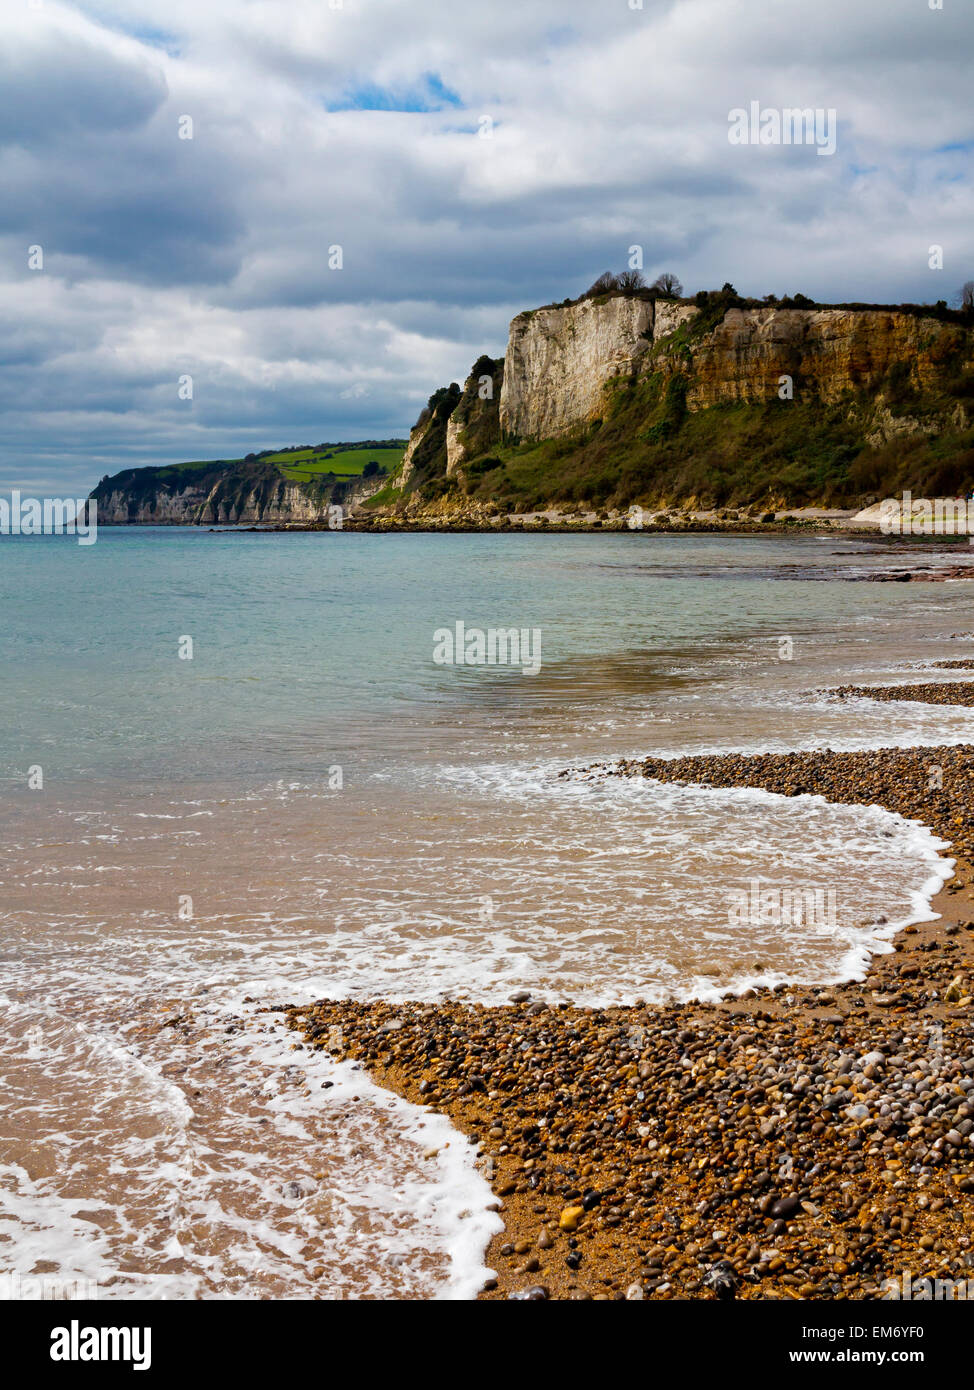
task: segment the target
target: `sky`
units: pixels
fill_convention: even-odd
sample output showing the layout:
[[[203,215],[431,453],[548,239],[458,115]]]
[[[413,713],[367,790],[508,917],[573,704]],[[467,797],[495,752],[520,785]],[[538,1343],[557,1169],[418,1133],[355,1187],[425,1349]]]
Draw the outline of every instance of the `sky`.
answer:
[[[503,354],[509,319],[520,310],[581,293],[602,270],[624,270],[638,245],[647,279],[672,269],[689,293],[731,281],[742,295],[805,293],[820,301],[949,302],[974,271],[974,101],[971,96],[974,5],[968,0],[712,0],[125,0],[0,0],[0,491],[81,497],[105,474],[139,465],[221,457],[290,444],[405,436],[434,388],[465,376],[480,353]],[[731,144],[729,113],[750,104],[835,110],[835,154],[811,146]],[[942,246],[943,269],[930,269],[931,246]]]

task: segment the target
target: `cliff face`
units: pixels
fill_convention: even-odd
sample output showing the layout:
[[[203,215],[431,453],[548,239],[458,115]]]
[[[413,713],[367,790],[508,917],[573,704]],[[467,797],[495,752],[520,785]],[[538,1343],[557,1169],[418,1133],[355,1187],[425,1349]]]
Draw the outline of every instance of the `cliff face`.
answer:
[[[400,486],[405,487],[409,485],[415,472],[415,457],[417,450],[423,442],[432,427],[433,422],[431,418],[420,420],[410,431],[409,440],[403,457],[399,479]]]
[[[526,510],[580,503],[618,507],[629,505],[855,504],[906,486],[944,496],[974,486],[974,334],[969,316],[914,306],[822,308],[741,301],[730,285],[687,302],[617,291],[520,314],[512,322],[504,362],[480,359],[465,386],[437,392],[415,433],[398,507],[416,516],[435,508]],[[485,363],[492,389],[481,399]]]
[[[453,476],[463,464],[491,449],[501,438],[500,404],[503,392],[505,359],[494,360],[484,355],[474,366],[465,384],[463,394],[449,418],[446,428],[446,476]]]
[[[876,391],[897,363],[906,366],[920,391],[935,391],[944,377],[944,367],[966,338],[962,329],[933,319],[900,312],[832,310],[733,309],[693,350],[687,397],[690,410],[733,401],[765,401],[777,398],[781,376],[791,376],[796,390],[826,403],[834,403],[855,390]]]
[[[462,387],[454,382],[433,392],[412,432],[399,471],[388,479],[342,481],[330,474],[299,482],[301,469],[275,467],[266,453],[235,461],[127,471],[104,481],[93,493],[104,523],[207,524],[321,522],[335,501],[351,509],[381,490],[383,506],[411,515],[484,515],[557,506],[808,504],[853,505],[909,487],[916,496],[950,496],[974,489],[974,326],[971,316],[922,306],[821,308],[743,300],[728,285],[688,302],[617,290],[520,314],[512,321],[505,358],[479,357]]]
[[[686,405],[691,410],[738,401],[757,402],[777,399],[782,377],[791,376],[794,389],[830,405],[857,389],[877,390],[896,364],[907,364],[920,391],[935,390],[944,376],[944,366],[966,338],[963,330],[952,324],[901,312],[820,309],[729,309],[721,322],[697,339],[692,334],[667,343],[683,325],[691,324],[699,312],[694,305],[619,297],[520,314],[512,321],[500,405],[501,432],[531,441],[557,437],[606,415],[606,390],[620,378],[658,371],[684,371],[687,377]]]
[[[259,463],[203,464],[179,469],[151,467],[126,471],[100,484],[91,495],[97,502],[99,524],[210,525],[241,525],[327,522],[332,503],[340,502],[347,513],[385,484],[385,478],[354,479],[336,488],[335,483],[313,484],[288,481],[274,466]]]
[[[630,371],[649,346],[646,335],[652,336],[655,306],[651,300],[618,296],[584,301],[565,307],[539,309],[518,315],[511,323],[500,403],[500,425],[502,433],[527,439],[555,437],[601,414],[606,380]]]
[[[256,487],[241,494],[221,495],[218,488],[209,490],[188,486],[172,494],[161,490],[140,499],[133,499],[125,490],[113,489],[108,495],[98,498],[98,524],[154,524],[158,525],[265,524],[288,521],[309,522],[327,519],[328,502],[312,501],[297,485],[286,484],[269,492]]]

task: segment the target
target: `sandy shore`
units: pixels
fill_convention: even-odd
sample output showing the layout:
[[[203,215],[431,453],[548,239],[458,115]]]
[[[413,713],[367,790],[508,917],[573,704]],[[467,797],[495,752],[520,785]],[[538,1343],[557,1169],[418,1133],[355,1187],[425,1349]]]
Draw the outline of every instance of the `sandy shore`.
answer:
[[[915,749],[701,757],[625,763],[606,774],[764,788],[787,795],[819,793],[834,801],[876,803],[925,823],[952,844],[958,871],[932,905],[941,920],[902,931],[891,954],[875,956],[865,980],[823,988],[784,986],[710,1004],[584,1009],[517,998],[507,1007],[332,1002],[286,1011],[304,1046],[321,1047],[341,1028],[341,1056],[359,1061],[383,1086],[443,1112],[476,1143],[506,1226],[487,1252],[498,1277],[480,1297],[516,1299],[755,1298],[857,1299],[882,1297],[904,1277],[974,1281],[974,1208],[974,746]],[[974,702],[973,684],[862,691],[885,697]]]

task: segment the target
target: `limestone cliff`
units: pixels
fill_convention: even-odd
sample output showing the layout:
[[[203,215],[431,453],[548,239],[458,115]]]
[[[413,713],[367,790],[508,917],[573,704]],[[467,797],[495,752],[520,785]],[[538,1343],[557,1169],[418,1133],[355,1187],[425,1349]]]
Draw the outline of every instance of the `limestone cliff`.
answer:
[[[956,325],[904,312],[827,309],[733,308],[704,336],[665,341],[701,312],[694,306],[667,300],[649,301],[619,296],[520,314],[511,324],[500,410],[500,427],[506,435],[538,440],[562,435],[603,416],[607,407],[606,390],[620,378],[674,367],[664,351],[674,345],[683,356],[677,367],[688,372],[686,403],[690,410],[735,401],[768,401],[778,396],[782,377],[789,376],[797,389],[825,403],[836,403],[851,391],[877,388],[896,363],[907,365],[920,390],[936,389],[946,363],[966,337]],[[665,353],[651,351],[658,344]]]
[[[288,453],[249,455],[243,460],[129,471],[104,480],[94,492],[103,522],[226,524],[321,522],[333,502],[411,516],[479,516],[554,506],[623,507],[630,505],[860,505],[908,487],[917,495],[955,495],[974,489],[974,316],[944,306],[815,305],[809,300],[745,300],[727,285],[689,300],[660,298],[653,290],[610,288],[515,316],[503,358],[479,357],[462,387],[456,381],[433,392],[411,433],[401,464],[387,480],[342,480],[332,474],[303,479]]]
[[[160,490],[140,498],[133,498],[125,489],[115,488],[97,499],[99,524],[201,525],[222,524],[273,524],[281,522],[312,522],[326,519],[329,502],[310,499],[298,485],[281,484],[269,490],[256,487],[244,492],[222,492],[219,484],[208,490],[190,485],[171,494]]]
[[[411,429],[407,446],[404,453],[399,478],[399,485],[404,488],[409,485],[415,471],[415,455],[417,450],[423,442],[433,423],[431,415],[423,418]]]
[[[944,377],[944,366],[964,340],[964,330],[933,318],[900,312],[838,310],[786,310],[772,308],[728,310],[723,320],[693,348],[687,402],[690,410],[731,401],[762,401],[777,398],[781,376],[791,376],[797,390],[826,403],[836,403],[853,391],[879,389],[890,370],[903,363],[920,391],[935,390]]]
[[[851,504],[902,486],[962,491],[974,484],[974,364],[971,317],[942,306],[815,306],[809,301],[743,301],[729,285],[687,301],[658,298],[649,291],[599,293],[515,316],[502,363],[481,358],[465,385],[436,393],[413,435],[397,508],[416,515],[435,505],[516,510],[574,503],[621,506],[634,502],[719,505],[758,502]],[[477,393],[489,376],[487,400]]]
[[[520,314],[511,322],[500,403],[500,431],[526,440],[557,436],[602,413],[604,388],[608,378],[629,372],[648,348],[653,328],[655,306],[652,300],[619,296],[601,297],[562,307],[541,309]]]
[[[502,431],[499,409],[503,391],[504,359],[495,360],[483,355],[475,364],[465,384],[463,393],[447,421],[446,430],[446,476],[453,476],[464,463],[485,453],[499,441]]]
[[[300,482],[288,479],[276,465],[258,459],[202,462],[197,464],[129,469],[102,481],[90,496],[97,502],[99,525],[145,524],[154,525],[246,525],[311,524],[328,522],[329,507],[340,503],[347,514],[386,484],[385,477],[338,479],[331,475]]]

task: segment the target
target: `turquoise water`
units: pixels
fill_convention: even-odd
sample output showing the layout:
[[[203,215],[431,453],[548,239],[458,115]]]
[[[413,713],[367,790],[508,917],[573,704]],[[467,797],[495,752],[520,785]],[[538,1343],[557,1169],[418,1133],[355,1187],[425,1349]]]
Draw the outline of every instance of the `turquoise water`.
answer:
[[[580,737],[613,700],[641,726],[649,697],[727,685],[743,675],[756,687],[806,686],[821,674],[869,671],[871,659],[936,651],[936,640],[965,619],[966,597],[956,586],[853,585],[837,581],[775,582],[775,578],[838,563],[851,570],[892,561],[860,556],[861,545],[843,541],[612,536],[372,536],[353,534],[213,534],[182,528],[102,529],[96,545],[82,548],[68,538],[3,538],[0,548],[4,659],[0,704],[0,775],[18,780],[37,762],[61,785],[109,779],[172,780],[316,775],[341,756],[372,765],[428,752],[430,736],[472,753],[494,738],[525,748],[538,733],[563,732],[567,752],[577,738],[594,755],[615,750]],[[470,626],[541,629],[543,671],[533,678],[505,668],[441,667],[432,661],[434,631],[461,620]],[[777,661],[777,637],[785,632],[799,644],[792,664]],[[193,660],[179,660],[180,638],[193,640]],[[687,731],[687,747],[700,742],[700,728]]]
[[[715,995],[753,983],[826,982],[859,974],[904,922],[921,917],[950,868],[928,830],[883,811],[743,790],[717,791],[592,776],[589,764],[638,753],[974,742],[974,711],[959,707],[832,699],[831,685],[936,678],[928,664],[970,653],[974,624],[967,584],[855,584],[838,577],[895,565],[897,556],[843,538],[291,534],[105,529],[90,548],[66,538],[0,538],[3,667],[0,707],[0,1271],[96,1282],[101,1297],[469,1297],[484,1281],[483,1246],[498,1222],[472,1149],[447,1123],[390,1096],[325,1054],[297,1052],[268,1004],[328,997],[503,1001],[516,991],[592,1004]],[[539,630],[541,669],[435,663],[436,632],[456,625]],[[830,895],[836,909],[825,920],[742,923],[731,909],[756,880],[763,889]]]

